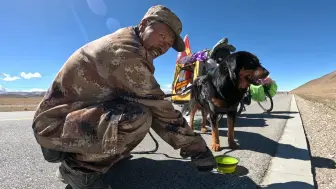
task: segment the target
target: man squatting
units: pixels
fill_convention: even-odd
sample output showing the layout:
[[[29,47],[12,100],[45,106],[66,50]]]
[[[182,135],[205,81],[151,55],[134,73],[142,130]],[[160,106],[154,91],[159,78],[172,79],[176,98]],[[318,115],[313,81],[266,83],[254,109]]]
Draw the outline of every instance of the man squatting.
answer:
[[[184,51],[185,46],[180,34],[182,30],[182,24],[179,18],[167,7],[159,5],[150,8],[138,25],[122,28],[112,33],[97,39],[81,47],[70,56],[58,73],[37,109],[32,126],[36,140],[41,147],[45,159],[50,162],[62,162],[57,171],[58,177],[68,186],[65,188],[82,189],[106,189],[112,187],[103,182],[104,175],[110,167],[119,161],[130,156],[130,152],[140,143],[151,128],[166,142],[175,149],[180,149],[180,155],[185,158],[190,157],[195,166],[201,171],[209,171],[217,166],[212,153],[201,136],[193,132],[185,119],[179,111],[175,110],[171,102],[164,100],[164,94],[154,76],[154,69],[153,60],[167,52],[171,47],[178,52]],[[49,156],[55,154],[62,159],[56,160],[48,160]]]

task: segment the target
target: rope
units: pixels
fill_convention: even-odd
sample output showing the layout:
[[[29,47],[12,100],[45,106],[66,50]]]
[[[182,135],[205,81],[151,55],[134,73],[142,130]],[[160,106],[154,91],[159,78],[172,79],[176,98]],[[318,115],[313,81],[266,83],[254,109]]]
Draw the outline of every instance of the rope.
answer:
[[[154,150],[146,151],[131,152],[131,154],[152,154],[156,152],[157,152],[157,151],[159,147],[159,145],[158,141],[154,138],[153,134],[149,131],[149,134],[152,139],[153,140],[155,144],[155,148]]]

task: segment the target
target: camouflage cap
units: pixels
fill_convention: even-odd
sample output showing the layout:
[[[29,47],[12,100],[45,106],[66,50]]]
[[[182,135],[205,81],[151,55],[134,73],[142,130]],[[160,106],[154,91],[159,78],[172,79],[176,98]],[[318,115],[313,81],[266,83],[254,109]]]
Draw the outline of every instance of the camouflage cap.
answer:
[[[159,21],[164,23],[168,25],[172,30],[175,33],[176,37],[175,41],[172,47],[176,50],[176,51],[181,52],[185,50],[185,45],[183,40],[180,34],[182,31],[182,24],[180,20],[175,13],[174,13],[168,8],[162,5],[155,5],[157,6],[152,6],[147,12],[143,18],[144,19],[151,19]]]

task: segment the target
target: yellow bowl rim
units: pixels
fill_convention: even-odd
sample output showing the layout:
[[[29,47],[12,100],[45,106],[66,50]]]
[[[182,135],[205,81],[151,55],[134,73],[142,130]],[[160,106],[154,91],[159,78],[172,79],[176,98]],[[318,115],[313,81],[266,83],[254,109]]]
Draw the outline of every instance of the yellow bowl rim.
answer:
[[[241,161],[240,160],[239,158],[228,155],[217,155],[219,156],[215,156],[215,159],[219,157],[230,157],[235,159],[239,162],[232,164],[226,164],[218,163],[216,159],[216,161],[219,167],[221,167],[226,166],[224,167],[229,166],[234,166],[239,165],[237,164]]]

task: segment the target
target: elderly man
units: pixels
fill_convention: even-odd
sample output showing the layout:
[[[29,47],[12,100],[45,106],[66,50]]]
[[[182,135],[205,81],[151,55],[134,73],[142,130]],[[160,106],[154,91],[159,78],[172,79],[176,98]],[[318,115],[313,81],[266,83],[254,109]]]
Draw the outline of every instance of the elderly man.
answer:
[[[151,7],[137,26],[123,28],[111,34],[104,36],[81,47],[71,55],[59,72],[45,96],[37,108],[32,127],[37,141],[41,146],[44,157],[48,162],[62,162],[58,170],[58,175],[63,182],[68,184],[67,188],[80,189],[97,188],[110,188],[102,179],[104,175],[111,166],[123,158],[130,156],[130,152],[140,143],[151,128],[165,141],[175,149],[179,149],[182,157],[191,157],[191,160],[200,171],[209,171],[216,167],[214,157],[201,136],[193,132],[179,111],[175,110],[170,101],[164,100],[164,94],[153,75],[154,71],[153,59],[167,52],[171,46],[178,52],[185,50],[184,43],[180,35],[182,28],[182,24],[178,17],[170,10],[163,6],[159,5]]]

